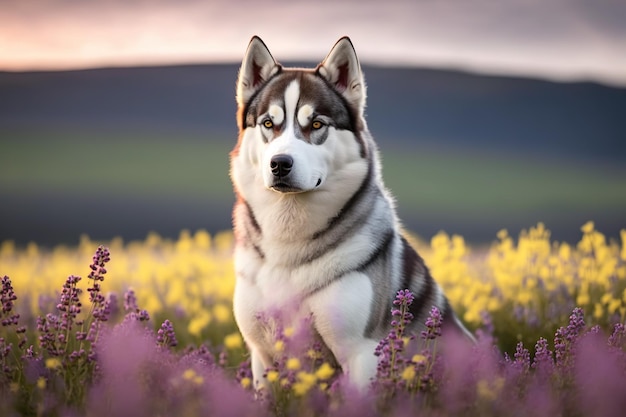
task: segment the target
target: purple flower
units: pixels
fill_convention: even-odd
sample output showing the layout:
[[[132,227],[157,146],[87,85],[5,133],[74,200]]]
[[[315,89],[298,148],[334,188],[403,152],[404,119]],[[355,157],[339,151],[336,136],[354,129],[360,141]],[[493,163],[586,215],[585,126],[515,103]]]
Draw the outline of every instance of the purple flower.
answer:
[[[147,310],[143,309],[144,310],[139,310],[136,315],[136,319],[141,322],[149,321],[150,319],[149,312],[148,314]]]
[[[57,305],[57,309],[61,312],[61,323],[60,328],[69,331],[73,328],[77,317],[81,310],[80,295],[83,291],[77,287],[78,282],[82,279],[78,276],[70,275],[65,282],[63,286],[59,302]]]
[[[104,281],[104,276],[107,272],[105,264],[110,261],[110,254],[108,249],[101,245],[97,249],[95,254],[92,259],[92,263],[90,266],[91,271],[87,278],[97,281]]]
[[[247,360],[241,362],[237,370],[236,375],[236,380],[241,384],[244,379],[247,379],[248,381],[252,381],[253,377],[251,369],[251,362],[248,358]]]
[[[570,316],[569,323],[566,327],[561,327],[556,331],[554,341],[555,349],[556,365],[565,370],[571,366],[574,353],[573,351],[575,343],[585,326],[583,309],[576,307]]]
[[[11,281],[8,276],[4,276],[1,280],[2,285],[2,289],[0,293],[0,301],[2,305],[2,313],[0,316],[3,320],[1,322],[2,326],[9,326],[18,324],[19,314],[12,314],[14,303],[17,298],[13,289]]]
[[[513,366],[522,372],[527,372],[530,368],[530,352],[524,347],[522,342],[519,342],[516,347],[516,351],[514,357]]]
[[[149,313],[145,310],[139,309],[134,291],[132,289],[128,289],[124,295],[124,310],[126,311],[126,315],[124,320],[129,320],[142,322],[146,322],[150,320]]]
[[[427,329],[421,332],[422,339],[427,340],[431,340],[441,336],[442,317],[440,312],[437,307],[433,306],[425,323]]]
[[[614,327],[613,331],[608,340],[608,345],[613,348],[622,349],[626,346],[626,325],[623,323],[617,323]]]
[[[540,380],[545,380],[549,379],[554,371],[554,362],[553,353],[549,349],[547,340],[544,338],[540,338],[537,342],[535,346],[535,355],[534,360],[532,364],[532,368],[535,369]]]
[[[114,317],[118,317],[119,312],[120,310],[118,297],[116,293],[111,292],[108,296],[105,305],[106,310],[107,318]]]
[[[220,353],[218,363],[220,367],[224,368],[227,366],[228,362],[228,354],[225,348]]]
[[[181,361],[195,363],[203,367],[207,367],[213,369],[215,365],[215,358],[213,354],[210,350],[206,345],[202,345],[197,348],[187,347],[185,351],[185,355],[181,359]]]
[[[393,306],[391,312],[392,319],[390,324],[391,328],[387,336],[380,341],[375,350],[375,354],[378,358],[377,369],[377,377],[374,382],[376,386],[384,391],[393,392],[398,388],[402,389],[407,387],[409,378],[403,378],[402,374],[408,368],[414,368],[416,365],[412,362],[411,358],[406,358],[403,354],[406,348],[404,339],[405,337],[406,326],[410,324],[414,316],[410,313],[409,308],[415,298],[409,290],[399,290],[393,302]]]
[[[50,313],[43,317],[37,317],[37,329],[40,333],[39,338],[39,344],[41,348],[48,352],[49,355],[53,356],[57,356],[61,355],[63,351],[62,347],[57,344],[58,340],[58,335],[61,328],[61,323],[59,317]]]
[[[156,340],[158,345],[166,347],[173,347],[177,346],[178,342],[174,330],[173,325],[167,318],[161,326],[157,333],[157,338]]]
[[[136,312],[139,310],[138,308],[136,296],[133,289],[129,289],[125,292],[124,297],[124,309],[127,313],[130,312]]]
[[[1,280],[2,286],[1,294],[2,312],[5,313],[11,312],[13,305],[13,301],[17,300],[17,297],[14,292],[10,278],[8,276],[4,276]]]

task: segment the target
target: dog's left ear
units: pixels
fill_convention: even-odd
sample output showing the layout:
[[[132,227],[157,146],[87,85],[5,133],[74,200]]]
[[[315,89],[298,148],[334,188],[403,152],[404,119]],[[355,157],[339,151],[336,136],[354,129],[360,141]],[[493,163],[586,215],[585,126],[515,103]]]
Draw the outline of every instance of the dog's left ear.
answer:
[[[338,40],[322,63],[318,65],[317,72],[332,84],[336,90],[344,96],[347,100],[359,113],[362,117],[364,111],[366,95],[366,88],[365,83],[357,56],[352,43],[348,37],[344,37]]]
[[[236,97],[239,107],[244,107],[249,100],[262,85],[281,69],[281,66],[275,61],[266,45],[258,36],[254,36],[251,40],[249,44],[239,72]]]

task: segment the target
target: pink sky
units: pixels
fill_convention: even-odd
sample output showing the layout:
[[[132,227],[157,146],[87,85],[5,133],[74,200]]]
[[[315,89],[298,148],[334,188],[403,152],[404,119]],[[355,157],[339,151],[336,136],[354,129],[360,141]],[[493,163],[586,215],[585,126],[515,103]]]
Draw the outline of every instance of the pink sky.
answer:
[[[395,64],[466,69],[484,73],[521,75],[561,80],[589,79],[626,86],[626,0],[416,0],[362,1],[316,0],[305,1],[287,0],[216,0],[210,1],[188,0],[0,0],[0,69],[11,70],[87,68],[91,67],[240,61],[251,35],[257,34],[262,37],[278,60],[321,60],[339,36],[350,35],[363,62],[387,65]]]

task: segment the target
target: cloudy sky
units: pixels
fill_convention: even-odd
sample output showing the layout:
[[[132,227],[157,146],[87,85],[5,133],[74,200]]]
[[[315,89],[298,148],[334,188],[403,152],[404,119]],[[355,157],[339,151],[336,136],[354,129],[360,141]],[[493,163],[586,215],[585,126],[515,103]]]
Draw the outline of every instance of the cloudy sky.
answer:
[[[262,37],[278,60],[321,60],[335,41],[342,35],[350,35],[362,61],[386,65],[393,64],[456,68],[488,73],[524,75],[561,80],[590,79],[626,87],[626,0],[308,0],[0,0],[0,69],[9,70],[87,68],[91,67],[240,61],[251,36],[257,34]]]

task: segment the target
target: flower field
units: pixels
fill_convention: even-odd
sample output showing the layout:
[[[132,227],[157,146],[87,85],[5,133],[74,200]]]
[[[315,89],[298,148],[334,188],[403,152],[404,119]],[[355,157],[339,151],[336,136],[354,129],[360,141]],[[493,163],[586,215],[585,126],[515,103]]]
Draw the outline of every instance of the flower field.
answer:
[[[0,348],[0,415],[49,416],[402,416],[493,416],[622,416],[626,407],[626,230],[621,231],[621,242],[609,242],[590,222],[582,226],[580,241],[574,245],[551,241],[549,231],[541,224],[513,236],[503,229],[488,248],[471,248],[460,237],[439,233],[428,242],[412,239],[462,320],[478,335],[476,346],[455,345],[440,334],[441,317],[434,307],[423,331],[413,335],[406,331],[413,294],[401,290],[396,297],[391,333],[377,345],[378,370],[369,392],[354,392],[318,344],[309,341],[305,330],[279,327],[276,332],[276,349],[281,353],[267,373],[268,388],[254,393],[246,350],[231,313],[234,280],[231,233],[183,232],[173,242],[151,233],[144,241],[124,243],[119,238],[101,245],[84,237],[77,247],[41,248],[34,244],[18,249],[11,241],[0,244],[1,313]]]

